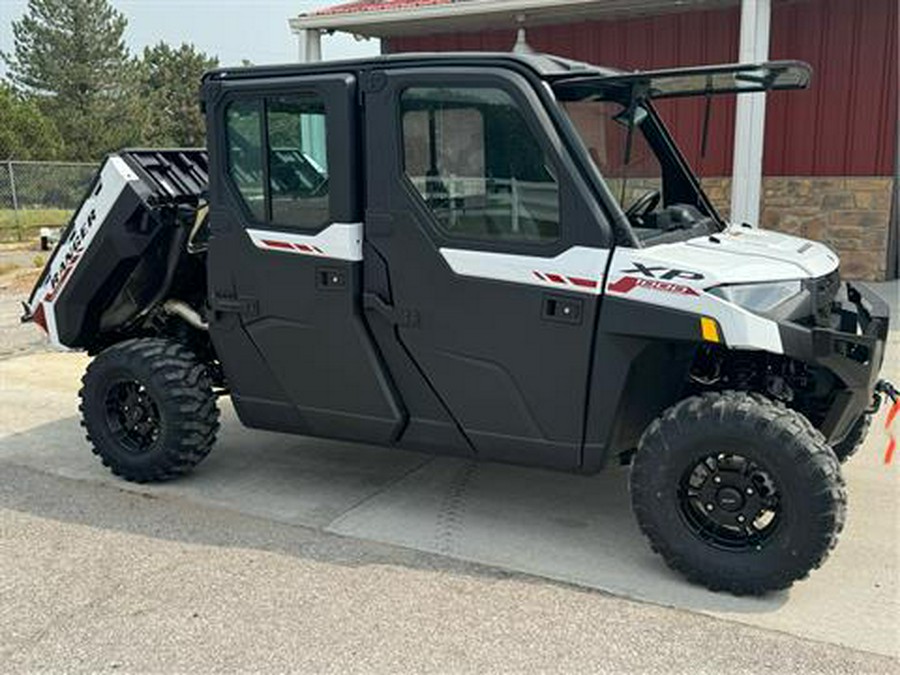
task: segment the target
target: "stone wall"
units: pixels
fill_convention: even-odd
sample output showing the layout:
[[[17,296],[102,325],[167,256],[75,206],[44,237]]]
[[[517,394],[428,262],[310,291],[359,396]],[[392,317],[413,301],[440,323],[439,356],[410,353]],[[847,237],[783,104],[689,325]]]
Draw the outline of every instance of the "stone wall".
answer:
[[[826,243],[840,254],[843,278],[878,280],[884,279],[893,178],[888,177],[764,177],[760,226]],[[703,178],[702,185],[710,198],[723,215],[728,216],[730,196],[730,178]]]

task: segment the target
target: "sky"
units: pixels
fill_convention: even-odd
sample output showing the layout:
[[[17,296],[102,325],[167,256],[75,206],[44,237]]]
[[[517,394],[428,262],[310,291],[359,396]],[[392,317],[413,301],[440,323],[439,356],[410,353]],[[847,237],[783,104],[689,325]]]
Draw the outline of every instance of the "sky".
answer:
[[[111,4],[127,18],[126,43],[132,53],[138,53],[146,46],[152,45],[162,40],[177,46],[183,42],[190,42],[206,53],[218,56],[223,66],[238,65],[244,58],[255,64],[285,63],[297,60],[297,41],[287,25],[289,17],[321,7],[340,3],[344,0],[325,1],[297,0],[110,0]],[[378,40],[358,41],[350,35],[337,34],[322,38],[323,58],[330,59],[354,57],[380,53]],[[28,0],[0,0],[0,51],[11,51],[13,44],[11,23],[24,15]],[[0,73],[5,72],[5,65],[0,62]]]

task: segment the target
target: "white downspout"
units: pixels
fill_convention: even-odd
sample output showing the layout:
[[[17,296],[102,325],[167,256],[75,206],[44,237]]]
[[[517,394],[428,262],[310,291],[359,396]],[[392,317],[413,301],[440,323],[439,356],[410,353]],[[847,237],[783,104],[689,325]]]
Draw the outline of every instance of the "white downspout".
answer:
[[[734,142],[730,221],[738,223],[746,222],[756,226],[759,222],[761,194],[763,149],[764,141],[766,101],[765,93],[738,95],[737,101]],[[742,0],[741,11],[739,62],[760,62],[768,60],[771,6],[769,0]]]

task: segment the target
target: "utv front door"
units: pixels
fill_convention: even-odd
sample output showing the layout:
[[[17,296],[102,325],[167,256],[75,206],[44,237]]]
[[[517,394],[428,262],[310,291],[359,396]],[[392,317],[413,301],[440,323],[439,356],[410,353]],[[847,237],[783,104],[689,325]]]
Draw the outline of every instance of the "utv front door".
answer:
[[[361,316],[362,203],[358,178],[357,109],[356,78],[350,74],[216,80],[206,84],[211,170],[210,176],[211,230],[208,257],[209,300],[212,311],[209,329],[238,414],[246,425],[292,432],[386,443],[393,440],[401,428],[403,415]]]
[[[443,407],[469,445],[480,457],[573,468],[579,465],[594,328],[610,241],[607,228],[532,85],[524,76],[500,69],[458,70],[451,71],[412,69],[370,74],[366,103],[367,196],[364,305],[367,319],[394,373],[415,372],[428,386],[414,385]],[[428,424],[429,411],[416,409],[418,399],[398,378],[410,416],[409,434],[416,435],[416,423]]]

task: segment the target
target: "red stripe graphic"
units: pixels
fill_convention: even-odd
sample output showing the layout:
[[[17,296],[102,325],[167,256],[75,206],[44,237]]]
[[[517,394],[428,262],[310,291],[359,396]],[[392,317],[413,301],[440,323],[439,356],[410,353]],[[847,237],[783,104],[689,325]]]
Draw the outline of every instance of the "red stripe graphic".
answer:
[[[287,249],[292,249],[293,245],[288,242],[276,240],[262,240],[262,243],[267,246],[272,248]]]
[[[260,241],[263,247],[295,252],[297,251],[310,254],[316,254],[325,255],[324,251],[318,247],[313,245],[300,243],[292,243],[288,241],[265,239]]]
[[[545,282],[551,282],[564,285],[572,285],[585,288],[595,288],[599,285],[597,280],[581,277],[564,276],[556,273],[543,273],[535,270],[533,273],[536,278]]]
[[[633,277],[624,277],[609,285],[608,290],[617,293],[628,293],[636,286],[639,280]]]

